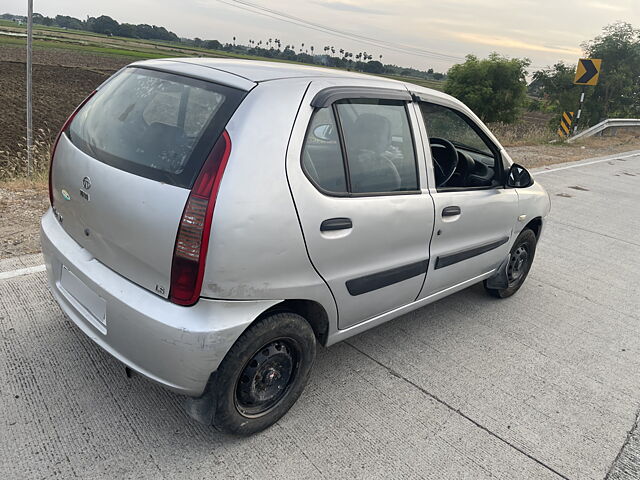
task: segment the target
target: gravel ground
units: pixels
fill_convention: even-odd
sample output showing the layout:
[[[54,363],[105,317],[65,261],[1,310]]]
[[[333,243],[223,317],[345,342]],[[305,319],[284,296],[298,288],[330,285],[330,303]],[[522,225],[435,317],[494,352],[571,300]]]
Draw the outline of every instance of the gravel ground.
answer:
[[[593,137],[572,144],[564,143],[506,147],[507,151],[514,161],[528,168],[532,168],[580,160],[588,158],[606,156],[618,153],[640,149],[640,132],[629,132],[622,132],[616,137]]]
[[[46,182],[37,182],[15,181],[15,182],[0,184],[0,258],[6,258],[27,253],[40,252],[39,225],[39,219],[49,206],[48,189]]]

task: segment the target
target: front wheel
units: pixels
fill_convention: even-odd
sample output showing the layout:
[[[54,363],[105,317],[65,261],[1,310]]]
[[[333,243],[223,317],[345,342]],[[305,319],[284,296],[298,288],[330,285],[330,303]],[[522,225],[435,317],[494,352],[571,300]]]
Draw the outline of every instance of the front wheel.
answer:
[[[260,320],[243,333],[227,354],[218,370],[217,381],[215,387],[217,400],[213,423],[218,430],[239,435],[249,435],[260,431],[274,424],[293,406],[305,387],[315,358],[316,342],[313,330],[307,321],[301,316],[291,313],[277,313]]]
[[[486,279],[484,283],[485,288],[490,295],[500,298],[507,298],[517,292],[524,282],[530,270],[535,254],[537,238],[534,232],[527,228],[522,231],[517,237],[511,250],[506,272],[508,284],[506,288],[488,288]]]

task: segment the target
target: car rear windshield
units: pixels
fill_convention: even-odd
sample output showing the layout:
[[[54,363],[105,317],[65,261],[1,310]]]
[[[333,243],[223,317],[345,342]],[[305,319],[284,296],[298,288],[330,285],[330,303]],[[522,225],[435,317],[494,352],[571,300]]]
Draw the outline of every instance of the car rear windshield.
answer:
[[[74,145],[88,155],[100,161],[131,173],[181,187],[191,188],[207,156],[246,92],[198,79],[142,68],[129,67],[125,69],[107,82],[89,101],[76,116],[69,127],[67,134]]]

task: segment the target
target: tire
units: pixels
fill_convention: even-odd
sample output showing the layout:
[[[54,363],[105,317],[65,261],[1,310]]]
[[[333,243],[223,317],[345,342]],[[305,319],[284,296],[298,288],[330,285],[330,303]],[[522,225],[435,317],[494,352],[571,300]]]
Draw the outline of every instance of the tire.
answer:
[[[212,424],[220,431],[237,435],[250,435],[263,430],[274,424],[290,409],[300,396],[305,387],[315,358],[316,348],[316,339],[310,324],[302,317],[293,313],[277,313],[261,319],[242,334],[229,351],[218,369],[215,387],[216,397],[216,408]]]
[[[484,286],[487,292],[491,295],[498,298],[508,298],[517,292],[525,281],[527,277],[534,259],[537,241],[537,238],[533,230],[526,228],[518,235],[510,252],[510,258],[507,270],[508,288],[489,288],[485,279]]]

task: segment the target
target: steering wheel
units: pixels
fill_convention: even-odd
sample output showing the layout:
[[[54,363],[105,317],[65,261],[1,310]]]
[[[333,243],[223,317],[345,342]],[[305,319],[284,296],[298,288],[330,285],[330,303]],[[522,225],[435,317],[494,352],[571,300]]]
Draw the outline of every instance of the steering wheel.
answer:
[[[449,181],[455,172],[458,164],[458,154],[454,145],[449,141],[445,139],[437,137],[431,137],[430,141],[436,184],[437,187],[442,187]],[[438,149],[438,154],[436,155],[436,149]]]

